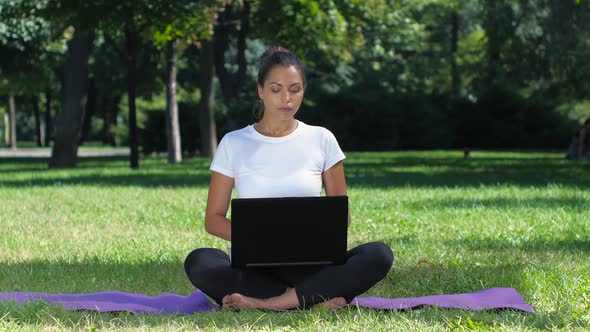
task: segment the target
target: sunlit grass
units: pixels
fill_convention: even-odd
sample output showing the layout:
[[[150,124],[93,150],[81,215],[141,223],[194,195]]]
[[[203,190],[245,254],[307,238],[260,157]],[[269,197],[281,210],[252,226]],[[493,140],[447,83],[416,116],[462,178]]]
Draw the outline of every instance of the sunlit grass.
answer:
[[[460,152],[425,151],[420,152],[349,153],[345,163],[353,221],[349,234],[349,246],[375,240],[387,242],[395,251],[396,261],[388,277],[364,295],[403,297],[433,294],[469,292],[490,287],[515,287],[536,310],[536,315],[510,311],[476,312],[430,308],[401,312],[382,312],[350,308],[332,313],[317,310],[284,314],[257,312],[217,312],[187,316],[168,315],[140,316],[86,312],[71,312],[41,303],[19,306],[0,304],[0,329],[17,330],[58,329],[203,330],[397,330],[492,329],[519,330],[565,328],[588,329],[590,323],[590,163],[564,161],[560,153],[542,152],[474,152],[472,158],[464,161]],[[78,169],[49,170],[42,159],[0,159],[0,292],[29,291],[72,293],[118,290],[156,295],[165,292],[188,294],[194,290],[184,275],[182,263],[186,254],[194,248],[208,246],[226,248],[227,244],[204,233],[203,223],[209,172],[209,159],[191,158],[180,165],[168,165],[164,159],[152,158],[142,160],[140,170],[130,170],[126,159],[114,158],[81,159]]]

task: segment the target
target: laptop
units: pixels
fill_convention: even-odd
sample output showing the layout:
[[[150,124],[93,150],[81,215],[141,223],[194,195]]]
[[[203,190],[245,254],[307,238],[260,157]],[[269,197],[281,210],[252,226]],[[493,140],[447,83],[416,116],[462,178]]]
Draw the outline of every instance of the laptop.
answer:
[[[232,235],[230,256],[232,267],[304,266],[339,264],[344,263],[347,250],[348,208],[348,196],[323,196],[319,197],[250,198],[236,198],[231,201],[231,227]]]

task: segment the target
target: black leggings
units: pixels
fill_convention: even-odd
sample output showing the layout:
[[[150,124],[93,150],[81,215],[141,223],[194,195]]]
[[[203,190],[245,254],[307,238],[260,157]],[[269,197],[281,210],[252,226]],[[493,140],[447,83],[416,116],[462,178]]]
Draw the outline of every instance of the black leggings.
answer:
[[[185,261],[185,270],[192,284],[220,304],[224,296],[234,293],[238,293],[251,297],[263,299],[281,295],[290,287],[294,287],[299,301],[300,307],[305,308],[335,297],[344,297],[348,303],[355,297],[365,292],[386,276],[392,265],[394,257],[392,251],[385,243],[373,242],[361,245],[347,252],[345,264],[316,267],[283,267],[261,268],[232,268],[229,256],[219,249],[207,248],[196,249],[189,254]]]

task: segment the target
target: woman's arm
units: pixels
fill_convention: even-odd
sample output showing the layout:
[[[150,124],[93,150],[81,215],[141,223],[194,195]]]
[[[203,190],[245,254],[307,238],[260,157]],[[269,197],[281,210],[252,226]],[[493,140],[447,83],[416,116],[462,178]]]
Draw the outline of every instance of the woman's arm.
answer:
[[[329,169],[325,171],[322,175],[323,182],[326,194],[326,196],[347,196],[347,189],[344,170],[343,162],[339,161]],[[349,209],[348,216],[348,226],[351,222],[350,210]]]
[[[209,188],[205,219],[205,228],[208,233],[229,241],[231,240],[231,229],[230,220],[226,218],[227,212],[231,198],[231,194],[234,183],[234,179],[217,172],[213,171],[211,177]]]

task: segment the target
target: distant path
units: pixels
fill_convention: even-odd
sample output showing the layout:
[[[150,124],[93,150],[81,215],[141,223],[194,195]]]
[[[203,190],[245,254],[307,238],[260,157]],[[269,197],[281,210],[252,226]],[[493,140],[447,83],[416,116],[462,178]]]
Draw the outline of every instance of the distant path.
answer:
[[[19,148],[15,149],[5,148],[0,148],[0,158],[5,157],[32,158],[49,158],[51,155],[51,148]],[[104,157],[129,156],[129,148],[80,148],[78,151],[78,157]]]

